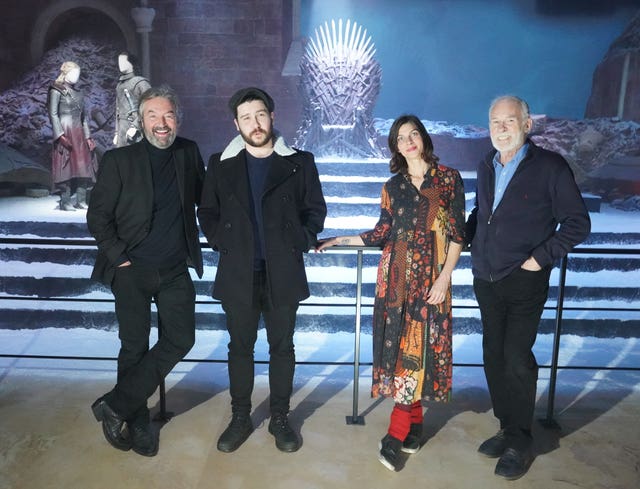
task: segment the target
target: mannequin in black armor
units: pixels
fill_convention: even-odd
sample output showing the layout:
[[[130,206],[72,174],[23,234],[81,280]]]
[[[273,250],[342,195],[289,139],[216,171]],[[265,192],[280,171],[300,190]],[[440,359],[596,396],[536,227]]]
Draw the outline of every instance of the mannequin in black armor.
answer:
[[[146,78],[136,75],[137,61],[134,56],[125,52],[118,54],[118,67],[121,74],[116,87],[116,131],[113,142],[115,146],[120,147],[128,145],[138,141],[143,137],[138,118],[138,103],[141,96],[146,90],[150,88],[150,83]]]

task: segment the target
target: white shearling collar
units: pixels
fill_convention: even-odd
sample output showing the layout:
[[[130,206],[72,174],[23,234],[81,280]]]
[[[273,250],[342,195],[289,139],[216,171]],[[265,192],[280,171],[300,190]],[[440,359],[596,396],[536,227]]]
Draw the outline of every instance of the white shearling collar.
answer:
[[[245,147],[246,144],[241,135],[238,135],[230,142],[221,155],[220,160],[221,161],[237,156]],[[281,156],[289,156],[296,153],[296,150],[288,146],[283,137],[278,132],[274,132],[275,141],[274,146],[274,152]]]

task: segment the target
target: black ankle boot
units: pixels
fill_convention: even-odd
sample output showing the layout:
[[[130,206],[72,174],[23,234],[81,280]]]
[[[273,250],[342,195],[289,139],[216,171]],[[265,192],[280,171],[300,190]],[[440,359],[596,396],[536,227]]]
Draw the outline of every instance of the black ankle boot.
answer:
[[[300,442],[298,436],[288,424],[288,416],[284,413],[277,413],[272,414],[268,429],[271,434],[275,437],[275,444],[278,449],[284,452],[294,452],[298,450],[300,446]]]
[[[249,413],[234,412],[228,426],[218,439],[217,446],[218,450],[225,452],[232,452],[239,448],[250,435],[253,431],[253,425]]]
[[[379,460],[387,469],[394,471],[398,471],[400,466],[400,454],[402,446],[402,441],[388,434],[387,433],[379,443],[380,452],[379,453]]]
[[[402,445],[401,451],[405,453],[414,454],[420,450],[421,446],[423,428],[423,424],[413,423],[410,426],[410,430]]]

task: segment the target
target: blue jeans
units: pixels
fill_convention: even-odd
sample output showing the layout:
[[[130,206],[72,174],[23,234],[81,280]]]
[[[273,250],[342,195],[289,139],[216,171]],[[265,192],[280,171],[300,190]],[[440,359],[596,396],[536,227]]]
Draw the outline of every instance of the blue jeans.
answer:
[[[117,268],[112,286],[115,302],[115,310],[119,325],[120,351],[118,357],[118,377],[116,386],[106,397],[107,402],[115,412],[128,420],[148,421],[147,399],[153,394],[163,379],[189,351],[195,342],[195,289],[186,265],[182,264],[165,269],[134,265]],[[153,347],[149,350],[149,338],[151,322],[151,301],[157,302],[159,338]]]
[[[515,447],[529,442],[536,396],[536,386],[538,375],[538,367],[532,348],[535,342],[542,313],[548,295],[550,267],[534,272],[518,268],[506,277],[498,281],[492,282],[474,278],[474,289],[480,309],[483,329],[483,353],[484,369],[495,415],[500,421],[500,425],[514,440]]]

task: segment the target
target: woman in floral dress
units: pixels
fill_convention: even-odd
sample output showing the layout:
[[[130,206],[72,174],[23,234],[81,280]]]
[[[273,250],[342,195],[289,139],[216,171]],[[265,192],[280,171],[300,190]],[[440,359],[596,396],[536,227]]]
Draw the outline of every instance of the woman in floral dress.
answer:
[[[460,255],[464,239],[464,211],[465,201],[462,180],[457,170],[438,164],[431,139],[421,121],[414,115],[404,115],[394,121],[389,133],[389,147],[391,151],[390,171],[395,174],[382,187],[380,218],[374,229],[354,236],[343,236],[327,239],[318,246],[318,252],[334,245],[355,245],[378,246],[383,249],[378,270],[373,317],[373,376],[372,397],[391,397],[394,401],[388,432],[381,441],[379,459],[389,470],[399,470],[399,452],[414,453],[420,449],[423,421],[422,400],[448,401],[451,392],[452,355],[451,275]]]

